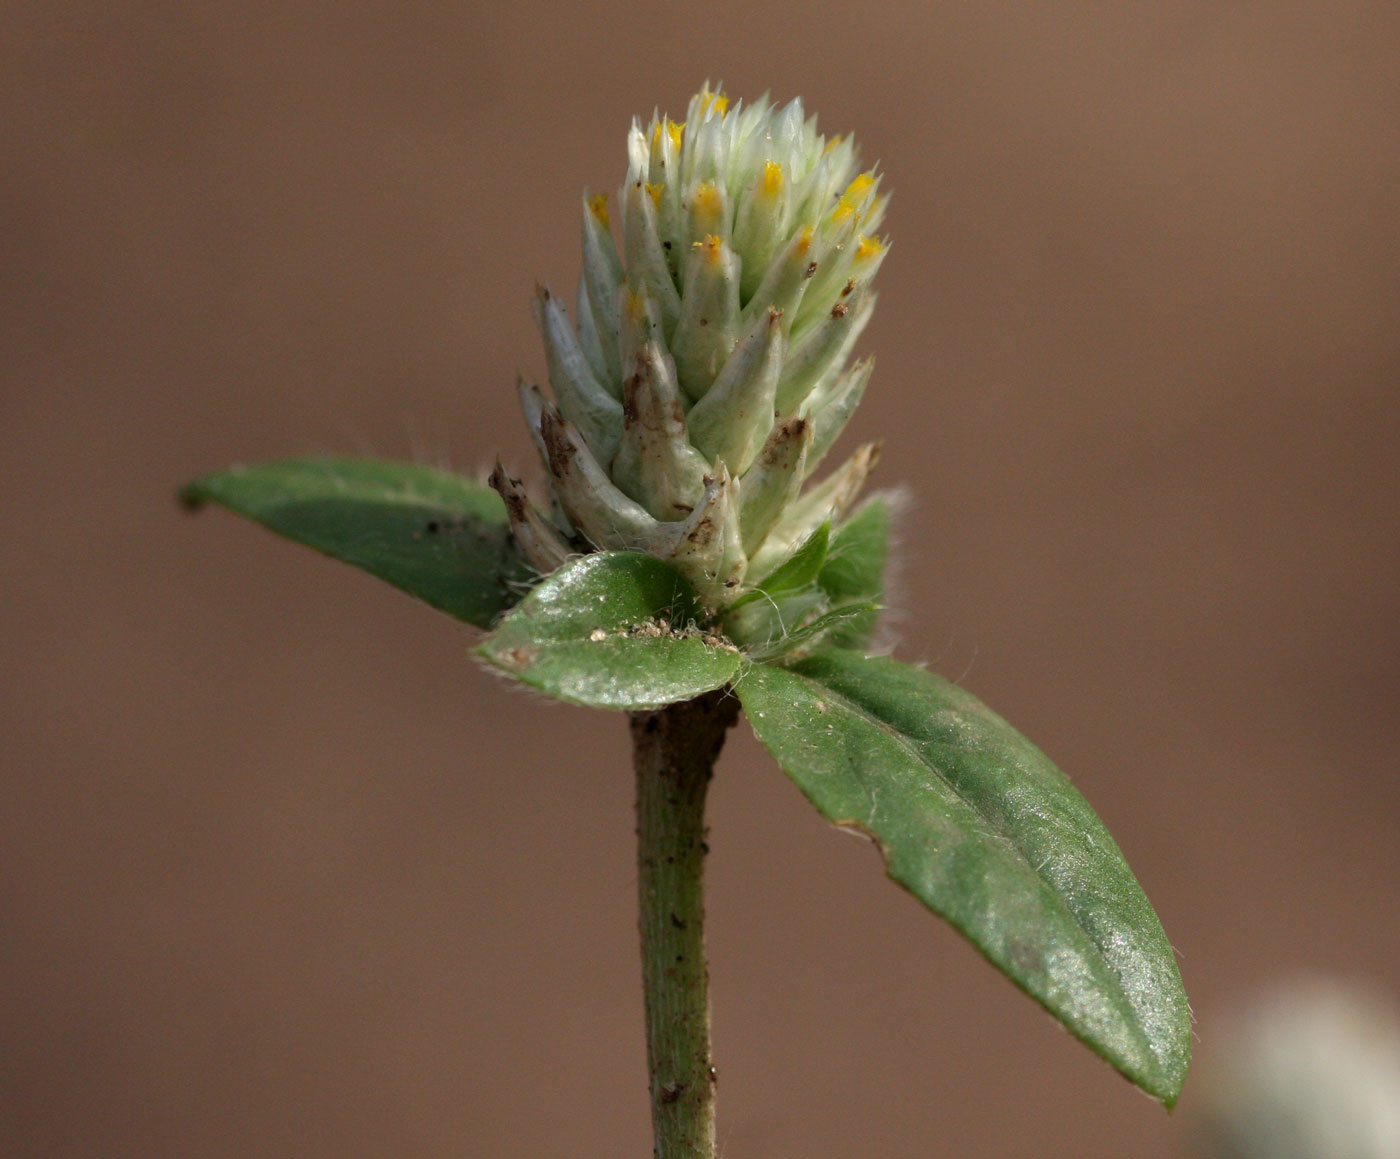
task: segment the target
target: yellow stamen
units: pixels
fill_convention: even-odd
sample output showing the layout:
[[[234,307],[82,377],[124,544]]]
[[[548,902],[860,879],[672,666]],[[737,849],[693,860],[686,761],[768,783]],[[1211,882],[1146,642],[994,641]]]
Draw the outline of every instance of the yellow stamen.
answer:
[[[663,129],[669,138],[673,149],[679,151],[681,145],[684,126],[684,122],[676,122],[667,117],[663,117],[660,121],[654,123],[653,128],[651,148],[656,151],[662,147],[662,135]]]
[[[815,231],[812,227],[803,228],[797,244],[799,254],[805,255],[813,240]]]
[[[661,197],[665,187],[665,183],[645,183],[645,189],[656,207],[659,209]]]
[[[590,196],[587,199],[588,207],[596,219],[605,227],[609,227],[610,223],[607,202],[607,193]]]
[[[695,248],[702,248],[706,251],[705,255],[711,265],[718,265],[723,255],[724,245],[722,239],[712,234],[706,236],[703,240],[693,243]]]
[[[843,139],[842,135],[838,134],[828,140],[825,144],[822,151],[824,156],[839,145]]]
[[[841,204],[853,209],[857,209],[875,183],[873,173],[867,171],[856,176],[850,183],[840,199]]]
[[[723,210],[723,201],[717,187],[714,182],[707,181],[702,183],[696,188],[693,198],[693,209],[696,216],[706,220],[713,220],[718,218]]]
[[[857,259],[869,259],[877,256],[883,252],[885,248],[883,241],[877,237],[859,236],[856,254]]]
[[[702,117],[707,116],[712,110],[722,117],[728,109],[729,99],[722,91],[714,91],[704,90],[699,94],[699,112]]]
[[[760,192],[769,197],[775,197],[780,193],[783,183],[783,171],[780,163],[772,161],[766,161],[760,184]]]

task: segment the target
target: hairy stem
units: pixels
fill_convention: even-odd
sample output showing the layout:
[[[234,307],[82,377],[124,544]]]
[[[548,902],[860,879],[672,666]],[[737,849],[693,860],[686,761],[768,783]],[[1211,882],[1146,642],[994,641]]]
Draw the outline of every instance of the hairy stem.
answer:
[[[708,974],[704,948],[703,868],[706,851],[704,809],[707,787],[726,732],[737,717],[737,699],[722,691],[658,710],[631,714],[637,798],[640,921],[650,1088],[656,1159],[715,1159],[715,1073],[711,1062]]]

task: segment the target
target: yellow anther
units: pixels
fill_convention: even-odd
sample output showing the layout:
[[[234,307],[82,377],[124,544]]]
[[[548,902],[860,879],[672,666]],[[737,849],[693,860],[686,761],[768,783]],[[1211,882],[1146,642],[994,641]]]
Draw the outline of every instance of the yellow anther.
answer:
[[[724,248],[724,244],[721,238],[712,234],[707,236],[701,241],[694,243],[695,247],[704,249],[706,257],[711,265],[717,265],[721,260]]]
[[[646,300],[643,295],[635,291],[629,286],[624,285],[623,296],[623,308],[629,320],[636,322],[645,317],[646,313],[645,304]]]
[[[822,151],[824,155],[834,149],[841,143],[843,139],[842,135],[838,134],[828,140],[825,144]]]
[[[765,196],[774,197],[780,193],[783,185],[783,172],[781,164],[770,160],[765,163],[763,175],[760,184],[760,190]]]
[[[704,219],[717,219],[723,211],[723,200],[715,182],[705,181],[697,186],[693,195],[693,209],[696,215]]]
[[[607,193],[593,195],[587,198],[588,207],[593,215],[604,227],[608,227],[610,223],[607,202]]]
[[[856,259],[869,259],[879,255],[885,250],[885,244],[877,237],[859,236],[856,254]]]
[[[684,122],[676,122],[667,117],[663,117],[660,121],[654,122],[652,136],[652,150],[661,149],[663,128],[669,138],[673,149],[680,151],[684,127]]]
[[[803,229],[798,239],[797,248],[799,254],[805,255],[811,244],[814,239],[815,231],[811,226]]]
[[[866,171],[856,176],[850,183],[840,199],[841,203],[853,209],[858,207],[875,183],[873,173]]]
[[[702,117],[706,116],[712,111],[723,117],[729,105],[729,98],[721,91],[704,90],[699,94],[699,112]]]
[[[655,207],[659,208],[662,194],[665,188],[665,183],[645,183],[645,190],[650,197]]]

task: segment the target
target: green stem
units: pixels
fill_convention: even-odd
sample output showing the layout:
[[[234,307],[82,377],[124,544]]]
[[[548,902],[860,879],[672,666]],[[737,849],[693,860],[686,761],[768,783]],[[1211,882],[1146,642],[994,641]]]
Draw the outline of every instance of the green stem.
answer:
[[[640,922],[650,1087],[656,1159],[715,1159],[715,1073],[711,1063],[708,976],[704,947],[703,869],[706,851],[704,805],[709,780],[727,730],[737,718],[737,699],[722,691],[655,711],[631,714],[637,793]]]

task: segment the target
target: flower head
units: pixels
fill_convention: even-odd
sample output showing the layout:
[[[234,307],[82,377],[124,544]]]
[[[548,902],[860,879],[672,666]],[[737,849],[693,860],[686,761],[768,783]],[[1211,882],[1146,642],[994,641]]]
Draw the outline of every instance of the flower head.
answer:
[[[1223,1021],[1217,1039],[1219,1048],[1213,1080],[1206,1088],[1206,1121],[1214,1153],[1248,1159],[1391,1159],[1400,1152],[1400,1009],[1390,994],[1334,979],[1306,978],[1276,984],[1255,994]]]
[[[582,268],[574,323],[559,298],[541,286],[535,304],[553,398],[522,382],[522,406],[549,477],[553,511],[549,519],[530,507],[517,483],[496,472],[520,543],[537,568],[549,571],[580,550],[638,550],[666,558],[691,579],[707,604],[720,613],[791,556],[818,528],[848,511],[876,458],[875,446],[862,447],[837,471],[808,486],[808,479],[845,426],[871,375],[872,361],[849,364],[851,350],[875,308],[871,283],[889,245],[878,233],[887,202],[878,173],[861,169],[852,139],[822,136],[798,99],[779,107],[765,97],[746,108],[707,85],[692,98],[684,122],[660,114],[632,126],[627,140],[628,171],[613,207],[604,194],[583,196]]]

